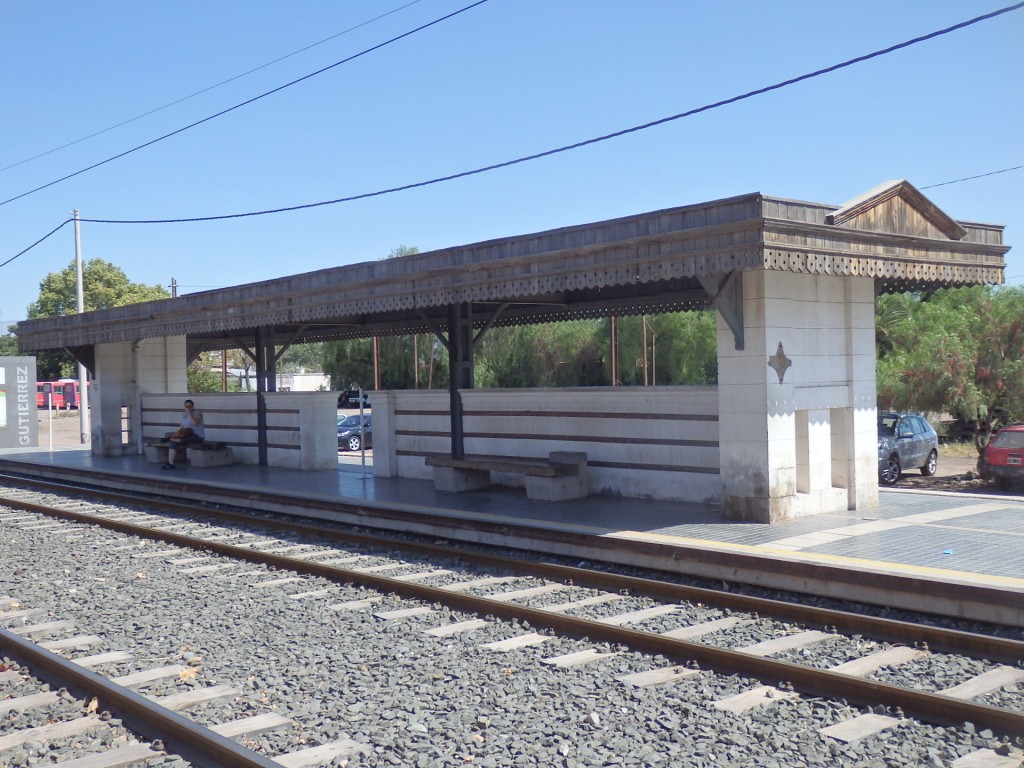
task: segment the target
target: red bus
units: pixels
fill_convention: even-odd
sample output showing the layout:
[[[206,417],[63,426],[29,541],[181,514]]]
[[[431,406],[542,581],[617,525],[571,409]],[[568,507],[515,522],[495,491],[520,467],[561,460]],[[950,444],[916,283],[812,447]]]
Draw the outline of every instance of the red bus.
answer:
[[[63,379],[54,383],[55,391],[58,387],[61,391],[64,407],[68,409],[77,409],[80,404],[80,384],[79,380]],[[55,399],[61,397],[55,394]]]
[[[80,388],[79,381],[74,379],[63,379],[58,381],[46,382],[37,382],[37,408],[64,409],[78,408],[80,404]]]
[[[63,389],[60,385],[53,382],[37,382],[37,408],[59,409],[64,407],[64,396]]]

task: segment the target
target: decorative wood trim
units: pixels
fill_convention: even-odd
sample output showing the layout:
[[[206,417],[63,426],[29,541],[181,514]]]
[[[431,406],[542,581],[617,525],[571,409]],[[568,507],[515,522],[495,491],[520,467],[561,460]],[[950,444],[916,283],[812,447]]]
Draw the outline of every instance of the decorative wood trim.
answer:
[[[917,211],[951,240],[959,241],[966,236],[968,231],[947,215],[906,180],[896,180],[886,182],[853,199],[826,217],[826,224],[841,226],[849,221],[860,217],[889,200],[900,198]]]
[[[466,303],[483,306],[509,305],[499,323],[512,325],[624,314],[677,311],[709,305],[698,281],[754,269],[876,277],[883,281],[914,282],[923,285],[1002,284],[1006,246],[1001,244],[1002,228],[992,225],[960,225],[904,180],[883,184],[840,207],[766,197],[758,193],[413,255],[324,270],[186,296],[73,315],[24,321],[16,329],[24,350],[74,348],[80,360],[93,345],[181,335],[189,338],[189,349],[246,346],[256,328],[274,326],[294,342],[404,333],[445,332],[445,306]],[[719,281],[714,292],[726,312],[740,297],[724,295]],[[903,208],[884,210],[895,202],[913,214],[902,217]],[[766,218],[767,210],[786,218]]]

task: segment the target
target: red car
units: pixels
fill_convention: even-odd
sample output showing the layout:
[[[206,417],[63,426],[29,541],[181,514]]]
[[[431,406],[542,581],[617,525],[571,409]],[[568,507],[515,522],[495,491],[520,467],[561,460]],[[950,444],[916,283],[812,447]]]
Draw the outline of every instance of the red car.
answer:
[[[1001,428],[985,448],[985,461],[989,474],[1001,489],[1007,490],[1014,482],[1024,484],[1024,424],[1017,424]]]

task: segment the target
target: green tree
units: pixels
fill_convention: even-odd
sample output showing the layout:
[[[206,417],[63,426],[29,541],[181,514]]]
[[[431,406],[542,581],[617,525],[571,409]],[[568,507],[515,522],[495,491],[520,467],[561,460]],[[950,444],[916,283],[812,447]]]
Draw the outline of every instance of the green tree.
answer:
[[[187,385],[189,393],[214,393],[222,391],[222,377],[220,372],[212,368],[204,358],[204,353],[187,366]]]
[[[346,390],[354,386],[369,390],[374,387],[373,355],[372,339],[357,339],[324,343],[323,355],[323,372],[331,376],[332,386],[337,390]]]
[[[590,386],[607,383],[598,336],[600,327],[599,321],[584,320],[548,324],[494,328],[485,335],[476,355],[474,376],[477,387],[502,387],[506,388]]]
[[[401,245],[389,252],[388,259],[418,254],[420,250],[415,246],[409,246]]]
[[[19,356],[20,354],[17,338],[13,333],[8,333],[0,336],[0,356]]]
[[[228,349],[203,352],[187,367],[188,391],[193,393],[204,392],[224,392],[224,360],[225,356],[228,373],[226,380],[226,391],[230,392],[249,391],[245,389],[244,375],[237,375],[231,372],[241,370],[252,371],[251,361],[241,349]],[[255,377],[253,372],[252,391],[255,391]]]
[[[1002,423],[1024,418],[1024,289],[977,287],[938,290],[931,296],[912,295],[879,297],[876,317],[887,320],[877,363],[878,400],[880,407],[949,413],[973,426],[977,450],[982,451],[992,430]]]
[[[314,342],[303,344],[296,344],[289,347],[280,358],[277,367],[279,373],[319,372],[323,370],[324,342]]]
[[[658,381],[678,385],[717,385],[717,324],[715,311],[691,311],[656,316],[658,337],[657,357]]]
[[[90,311],[165,298],[170,295],[163,286],[133,283],[119,267],[101,259],[92,259],[83,263],[83,290],[85,310]],[[48,274],[41,282],[39,298],[28,307],[29,319],[75,314],[77,310],[76,266],[73,260],[65,269]]]
[[[689,311],[637,317],[618,317],[618,334],[619,383],[626,385],[644,385],[644,345],[647,349],[647,383],[657,385],[714,385],[717,380],[716,316],[714,311]],[[601,322],[600,341],[609,383],[611,378],[610,319]]]
[[[131,282],[121,268],[101,259],[92,259],[83,263],[83,288],[85,311],[92,311],[168,297],[169,293],[160,285],[147,285]],[[73,260],[65,269],[48,274],[41,282],[38,300],[29,305],[27,312],[30,319],[73,314],[77,313],[77,269]],[[76,375],[76,363],[69,354],[61,351],[45,351],[37,355],[37,374],[41,380],[57,379]]]

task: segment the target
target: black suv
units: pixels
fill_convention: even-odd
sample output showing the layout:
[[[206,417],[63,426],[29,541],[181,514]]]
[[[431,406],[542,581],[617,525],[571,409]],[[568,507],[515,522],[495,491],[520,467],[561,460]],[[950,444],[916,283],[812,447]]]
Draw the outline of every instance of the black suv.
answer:
[[[359,390],[347,390],[341,392],[338,397],[337,406],[339,409],[346,408],[358,408],[360,404],[360,394]],[[363,406],[364,409],[369,409],[371,406],[368,393],[364,391],[362,394]]]
[[[891,412],[880,412],[878,416],[878,441],[879,479],[882,484],[893,485],[898,481],[903,470],[910,468],[919,468],[923,476],[933,476],[937,470],[938,442],[937,433],[922,415]]]

